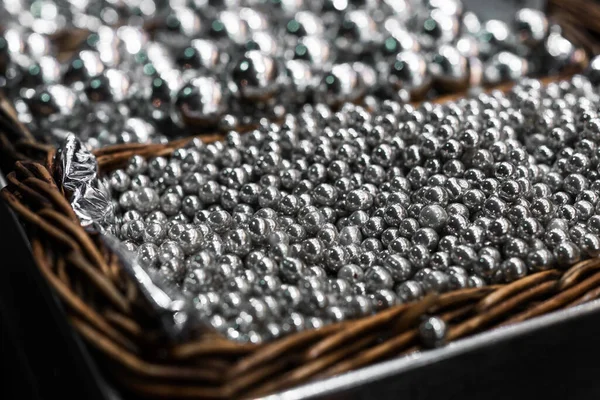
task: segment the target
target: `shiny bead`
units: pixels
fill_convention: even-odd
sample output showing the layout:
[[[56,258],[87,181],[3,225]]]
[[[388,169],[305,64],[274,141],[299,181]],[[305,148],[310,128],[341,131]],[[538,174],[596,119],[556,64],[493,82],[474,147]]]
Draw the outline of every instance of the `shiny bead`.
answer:
[[[397,301],[397,297],[393,290],[389,289],[379,289],[368,295],[376,311],[379,311],[390,307],[395,305]]]
[[[306,268],[302,261],[294,258],[287,258],[282,261],[282,263],[280,268],[280,272],[283,278],[288,282],[295,282],[302,277],[305,269]]]
[[[589,233],[585,233],[580,239],[579,243],[582,251],[589,256],[594,257],[600,254],[600,239],[596,235]]]
[[[342,103],[355,101],[363,95],[365,90],[364,83],[355,69],[349,63],[335,64],[323,77],[318,89],[318,95],[319,99],[331,105],[338,105]]]
[[[527,267],[524,261],[520,258],[513,257],[504,261],[500,266],[500,270],[502,274],[502,277],[505,282],[512,282],[523,277],[527,274]]]
[[[271,98],[280,90],[282,83],[282,66],[273,58],[257,50],[250,50],[244,54],[244,56],[236,62],[231,72],[232,82],[230,89],[235,94],[246,100],[267,100]]]
[[[433,47],[437,44],[440,44],[452,42],[457,36],[459,29],[459,24],[457,18],[444,12],[442,9],[434,9],[429,14],[422,22],[420,20],[420,35],[421,43],[427,48]]]
[[[427,63],[424,57],[419,53],[409,50],[399,53],[390,66],[387,79],[392,86],[396,91],[405,90],[414,98],[420,98],[429,88],[432,81],[427,69]]]
[[[181,205],[181,198],[177,194],[173,193],[167,193],[160,197],[160,206],[162,211],[167,215],[173,215],[180,211]]]
[[[133,196],[133,204],[138,211],[145,214],[159,207],[160,203],[160,199],[157,193],[154,189],[148,188],[143,188],[135,192]]]
[[[128,76],[122,71],[115,69],[108,69],[103,71],[98,75],[90,79],[85,88],[85,92],[89,100],[96,103],[101,102],[120,102],[126,100],[130,95],[131,86],[132,84]]]
[[[430,348],[438,347],[444,344],[445,339],[446,335],[446,323],[441,318],[437,317],[429,317],[422,322],[419,326],[419,335],[422,342],[425,347]]]
[[[364,272],[363,272],[362,268],[357,265],[353,264],[346,264],[339,269],[337,275],[338,278],[343,279],[347,281],[352,282],[362,281],[364,276]]]
[[[463,267],[467,267],[473,264],[477,259],[477,254],[474,249],[468,246],[464,245],[460,245],[451,249],[451,256],[452,260],[455,264]]]
[[[436,51],[432,57],[432,61],[429,65],[429,70],[436,82],[447,90],[455,91],[460,90],[468,86],[469,72],[468,60],[457,48],[451,45],[443,44]]]
[[[145,268],[154,268],[158,266],[159,259],[158,258],[159,250],[155,244],[151,243],[144,243],[138,247],[137,252],[137,259],[141,266]]]
[[[163,264],[172,259],[176,259],[181,260],[184,258],[184,252],[182,248],[178,244],[173,241],[165,241],[159,248],[158,256],[159,260]]]
[[[418,300],[424,296],[424,290],[422,286],[419,282],[413,280],[409,280],[400,284],[396,286],[395,290],[399,300],[403,303],[407,303],[412,302]]]
[[[554,248],[554,254],[557,264],[562,267],[569,267],[581,260],[581,255],[579,247],[573,243],[568,241],[563,241]]]
[[[425,274],[423,281],[423,287],[427,293],[442,293],[448,290],[449,284],[449,278],[447,274],[441,271],[435,270]]]
[[[389,289],[393,287],[394,281],[393,277],[388,270],[383,267],[379,266],[373,266],[365,271],[364,278],[367,285],[367,289],[371,291],[376,291],[382,289]]]
[[[527,256],[526,262],[530,270],[535,271],[541,271],[546,270],[552,268],[555,261],[554,255],[550,251],[546,249],[541,249],[530,252]]]
[[[523,43],[529,46],[533,46],[541,42],[545,38],[548,31],[548,22],[546,17],[543,12],[533,9],[525,8],[520,10],[516,13],[513,25],[515,27],[518,40]]]
[[[400,283],[406,281],[411,277],[413,271],[410,263],[407,259],[402,257],[398,255],[389,255],[384,261],[383,266],[390,272],[392,277],[396,283]]]
[[[446,223],[448,216],[444,208],[439,205],[432,204],[434,205],[427,205],[420,210],[419,217],[419,222],[421,226],[428,227],[438,230]]]
[[[411,247],[407,254],[409,259],[412,264],[420,268],[425,267],[429,262],[430,257],[430,253],[429,249],[425,246],[421,245],[416,245]]]
[[[210,71],[214,71],[221,61],[221,56],[219,48],[214,42],[204,39],[195,39],[190,42],[190,45],[183,50],[177,58],[177,62],[185,69],[191,68]]]
[[[228,99],[226,90],[219,81],[211,77],[199,77],[192,80],[180,89],[176,97],[175,106],[177,113],[177,120],[188,125],[199,126],[214,126],[225,112]]]

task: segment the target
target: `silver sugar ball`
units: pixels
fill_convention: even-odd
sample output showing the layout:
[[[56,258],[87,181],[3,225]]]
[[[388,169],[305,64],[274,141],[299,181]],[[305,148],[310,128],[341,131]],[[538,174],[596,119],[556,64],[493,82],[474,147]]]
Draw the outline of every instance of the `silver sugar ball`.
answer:
[[[231,72],[232,83],[230,89],[235,94],[246,100],[263,101],[273,98],[281,88],[282,84],[282,67],[277,60],[268,55],[256,50],[252,50],[245,53],[235,64]]]
[[[216,124],[224,114],[226,110],[228,99],[227,91],[220,81],[213,77],[207,76],[193,79],[180,89],[176,97],[175,103],[175,108],[177,112],[176,119],[189,126],[215,126]]]
[[[447,334],[447,329],[445,321],[438,317],[427,317],[419,326],[419,335],[421,340],[423,344],[426,348],[433,348],[441,346],[444,342]]]

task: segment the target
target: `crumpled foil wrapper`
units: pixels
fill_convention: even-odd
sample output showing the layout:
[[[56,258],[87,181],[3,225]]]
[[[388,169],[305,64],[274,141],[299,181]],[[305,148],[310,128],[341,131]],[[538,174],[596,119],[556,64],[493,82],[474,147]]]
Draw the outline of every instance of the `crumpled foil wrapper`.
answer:
[[[58,185],[62,187],[82,225],[87,231],[99,233],[103,241],[119,258],[123,267],[135,280],[148,303],[163,327],[166,334],[173,340],[181,339],[188,334],[190,330],[205,327],[201,322],[194,318],[194,313],[190,312],[193,308],[191,300],[178,293],[154,271],[142,267],[137,261],[137,256],[126,248],[119,239],[107,233],[105,227],[114,222],[115,216],[109,188],[98,176],[98,164],[95,156],[75,135],[71,134],[65,140],[56,153],[54,163],[54,177]]]
[[[84,227],[102,232],[102,223],[114,217],[114,211],[112,206],[109,188],[97,176],[98,165],[95,157],[74,134],[69,134],[55,154],[55,180],[63,189],[81,223]]]

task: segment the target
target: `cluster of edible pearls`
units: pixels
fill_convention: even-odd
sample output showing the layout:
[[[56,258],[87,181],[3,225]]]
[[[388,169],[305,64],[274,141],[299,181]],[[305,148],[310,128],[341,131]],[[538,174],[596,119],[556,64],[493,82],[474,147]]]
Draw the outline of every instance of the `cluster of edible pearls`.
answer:
[[[534,272],[556,267],[566,268],[582,259],[600,254],[600,117],[598,92],[585,76],[576,76],[571,80],[542,86],[538,80],[523,80],[508,94],[493,92],[440,105],[426,102],[417,107],[388,100],[378,103],[372,111],[351,103],[334,112],[325,104],[305,105],[297,115],[287,114],[279,126],[265,121],[258,129],[242,135],[231,130],[223,141],[207,144],[194,140],[168,157],[133,157],[126,168],[114,171],[109,178],[119,222],[106,228],[125,242],[145,268],[153,269],[195,301],[197,313],[232,340],[259,342],[300,330],[319,327],[332,322],[368,315],[396,304],[414,301],[427,294],[513,281]]]
[[[347,101],[358,102],[370,97],[408,101],[521,78],[527,75],[549,75],[577,63],[581,53],[540,10],[520,9],[511,23],[495,20],[480,22],[477,16],[465,10],[460,0],[380,0],[358,1],[304,0],[284,1],[244,0],[212,1],[101,1],[83,4],[66,0],[34,2],[30,9],[19,2],[2,2],[7,21],[0,37],[0,84],[17,107],[19,118],[47,141],[61,142],[71,131],[92,148],[121,143],[163,141],[203,129],[231,129],[265,116],[272,119],[307,103],[324,103],[336,107]],[[70,57],[60,57],[48,35],[56,32],[62,20],[63,28],[74,26],[92,30]]]

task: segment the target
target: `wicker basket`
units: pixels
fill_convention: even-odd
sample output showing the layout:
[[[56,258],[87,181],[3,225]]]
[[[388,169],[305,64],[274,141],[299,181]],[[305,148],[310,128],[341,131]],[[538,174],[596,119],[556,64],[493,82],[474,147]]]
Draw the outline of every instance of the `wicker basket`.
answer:
[[[310,381],[339,374],[422,349],[417,330],[422,314],[437,315],[448,324],[447,340],[452,341],[498,326],[516,323],[563,308],[571,307],[600,297],[600,258],[578,263],[567,270],[549,270],[531,275],[510,284],[467,289],[440,295],[431,295],[417,302],[397,306],[371,316],[290,335],[271,343],[260,345],[235,343],[209,332],[183,343],[173,344],[165,340],[136,285],[120,266],[117,257],[105,247],[99,237],[84,231],[64,194],[52,179],[54,149],[49,145],[38,143],[22,124],[17,122],[14,111],[8,102],[0,100],[0,145],[3,155],[0,159],[9,183],[0,194],[25,224],[34,257],[41,272],[66,306],[71,324],[90,346],[106,374],[128,391],[146,397],[177,398],[248,398],[272,393]],[[600,49],[594,38],[594,22],[600,18],[600,5],[582,0],[552,1],[553,10],[559,11],[565,32],[595,54]],[[106,173],[122,166],[134,154],[147,156],[167,155],[190,139],[183,139],[164,145],[119,145],[95,151],[101,173]],[[205,142],[220,140],[220,135],[201,135]],[[572,29],[574,20],[586,29]]]

